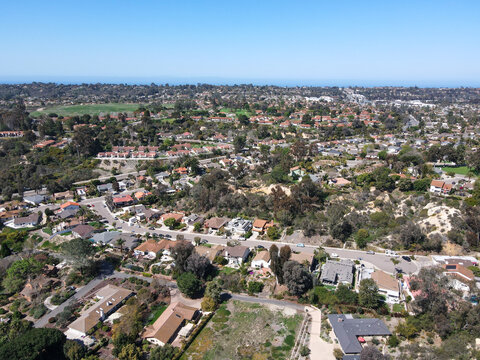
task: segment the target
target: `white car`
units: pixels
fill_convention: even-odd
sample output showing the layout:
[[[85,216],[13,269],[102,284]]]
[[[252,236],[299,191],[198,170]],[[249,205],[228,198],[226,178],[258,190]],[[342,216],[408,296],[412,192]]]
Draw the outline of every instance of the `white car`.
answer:
[[[385,252],[386,255],[389,256],[395,257],[399,256],[395,251],[387,249]]]
[[[334,258],[338,258],[340,256],[336,253],[332,253],[331,252],[330,257]]]

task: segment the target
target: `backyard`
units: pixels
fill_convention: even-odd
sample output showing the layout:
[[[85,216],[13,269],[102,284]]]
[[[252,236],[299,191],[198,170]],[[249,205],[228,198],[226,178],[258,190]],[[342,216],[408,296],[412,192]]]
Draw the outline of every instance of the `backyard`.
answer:
[[[286,312],[276,307],[267,307],[259,304],[236,301],[232,301],[221,306],[208,324],[201,332],[182,356],[181,360],[200,360],[229,359],[233,360],[247,359],[264,360],[273,358],[277,360],[288,359],[295,342],[296,334],[304,317],[293,310]]]

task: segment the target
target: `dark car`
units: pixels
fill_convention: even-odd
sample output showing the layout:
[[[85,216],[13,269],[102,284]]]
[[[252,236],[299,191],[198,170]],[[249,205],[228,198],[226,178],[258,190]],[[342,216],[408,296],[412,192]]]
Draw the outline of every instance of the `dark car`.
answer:
[[[257,249],[265,249],[265,247],[261,245],[257,245]]]
[[[405,255],[401,257],[403,258],[402,259],[408,262],[411,262],[412,261],[410,257]]]

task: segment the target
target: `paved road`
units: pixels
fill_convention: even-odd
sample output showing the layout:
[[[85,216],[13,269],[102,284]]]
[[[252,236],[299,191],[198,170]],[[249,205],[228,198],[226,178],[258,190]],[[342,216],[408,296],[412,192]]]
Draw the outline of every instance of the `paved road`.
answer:
[[[226,245],[228,241],[233,240],[238,238],[228,239],[224,237],[211,234],[198,234],[185,231],[174,231],[164,227],[151,230],[142,225],[130,225],[122,220],[116,220],[104,203],[105,197],[101,197],[83,200],[80,204],[87,205],[93,205],[93,210],[108,221],[109,225],[116,221],[116,227],[120,229],[124,232],[143,234],[147,233],[161,235],[170,235],[174,241],[177,235],[182,235],[187,240],[193,241],[195,237],[200,237],[209,241],[208,243]],[[391,257],[387,256],[383,253],[368,254],[364,251],[326,247],[324,249],[330,254],[335,253],[341,258],[356,260],[362,259],[362,262],[389,273],[394,274],[396,268],[402,269],[405,274],[410,274],[418,272],[421,267],[431,265],[431,258],[423,256],[417,256],[415,261],[408,262],[399,257],[395,257],[399,264],[394,264]],[[319,246],[306,245],[303,247],[298,247],[291,243],[277,241],[259,240],[255,238],[251,238],[245,241],[241,244],[250,247],[255,247],[260,245],[269,248],[272,244],[281,245],[290,245],[292,250],[304,253],[313,254],[315,250]],[[139,189],[130,191],[126,191],[121,194],[131,194]]]
[[[103,281],[110,278],[118,278],[123,279],[125,278],[136,277],[149,282],[152,282],[154,278],[141,276],[132,274],[128,274],[116,271],[112,273],[108,274],[103,273],[98,276],[86,285],[79,289],[73,296],[50,312],[46,314],[35,322],[34,327],[38,328],[43,327],[47,324],[50,317],[56,316],[65,309],[66,306],[73,303],[77,300],[79,300],[83,298],[99,284]],[[174,289],[178,287],[175,282],[166,281],[165,284],[169,287]]]

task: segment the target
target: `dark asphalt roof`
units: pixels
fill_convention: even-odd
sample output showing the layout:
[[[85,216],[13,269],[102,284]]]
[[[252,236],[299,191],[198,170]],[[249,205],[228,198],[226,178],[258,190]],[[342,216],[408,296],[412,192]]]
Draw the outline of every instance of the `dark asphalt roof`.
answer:
[[[344,314],[336,315],[327,315],[337,338],[345,354],[357,354],[362,351],[362,347],[357,338],[359,336],[390,336],[391,334],[384,322],[380,319],[370,318],[354,319],[351,314],[343,315]]]

